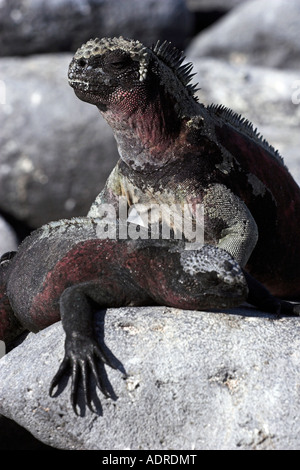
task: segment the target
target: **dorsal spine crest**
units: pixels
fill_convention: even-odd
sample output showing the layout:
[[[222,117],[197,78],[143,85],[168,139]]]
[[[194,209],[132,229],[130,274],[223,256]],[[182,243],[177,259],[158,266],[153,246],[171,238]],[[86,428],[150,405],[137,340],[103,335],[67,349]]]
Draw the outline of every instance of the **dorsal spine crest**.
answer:
[[[283,159],[277,150],[271,145],[268,142],[258,131],[248,119],[242,116],[224,105],[220,105],[212,104],[207,107],[208,110],[213,112],[215,115],[220,117],[240,130],[263,146],[267,150],[283,165],[284,165]]]
[[[165,40],[162,44],[159,40],[157,42],[151,49],[155,56],[171,69],[176,76],[189,93],[197,100],[197,97],[194,96],[199,89],[197,84],[191,85],[191,80],[197,73],[191,73],[194,64],[190,63],[183,64],[185,57],[184,52],[180,51],[169,42]]]

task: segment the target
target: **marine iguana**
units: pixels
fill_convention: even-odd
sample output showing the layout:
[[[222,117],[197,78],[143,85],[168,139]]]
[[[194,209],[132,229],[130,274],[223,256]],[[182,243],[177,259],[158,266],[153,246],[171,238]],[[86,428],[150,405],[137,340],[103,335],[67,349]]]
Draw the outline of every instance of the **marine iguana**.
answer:
[[[191,65],[182,65],[184,56],[166,42],[147,49],[138,41],[121,38],[91,40],[77,51],[69,69],[69,81],[79,99],[96,105],[111,126],[116,138],[121,158],[86,217],[52,223],[36,231],[23,242],[15,255],[5,255],[1,258],[0,275],[0,339],[10,340],[22,327],[36,332],[61,319],[66,333],[65,357],[50,387],[51,392],[70,368],[72,376],[71,401],[76,413],[78,382],[82,382],[88,406],[92,409],[88,384],[88,372],[92,374],[103,393],[109,395],[96,361],[114,366],[95,339],[92,322],[94,303],[101,307],[154,304],[174,306],[185,309],[227,308],[239,305],[245,300],[269,312],[300,315],[300,307],[274,297],[299,297],[299,258],[300,250],[297,227],[300,221],[300,191],[277,152],[254,131],[252,125],[224,107],[201,105],[195,97],[195,87],[191,85]],[[181,208],[187,203],[191,209],[190,218],[195,218],[197,204],[203,205],[205,245],[195,250],[187,250],[185,240],[141,239],[103,238],[98,236],[108,221],[103,216],[103,206],[110,203],[118,212],[120,196],[126,199],[129,209],[139,203],[147,210],[154,205],[174,205]],[[178,218],[169,219],[162,210],[159,215],[159,224],[169,224],[174,234],[178,230]],[[118,234],[124,222],[115,221]]]

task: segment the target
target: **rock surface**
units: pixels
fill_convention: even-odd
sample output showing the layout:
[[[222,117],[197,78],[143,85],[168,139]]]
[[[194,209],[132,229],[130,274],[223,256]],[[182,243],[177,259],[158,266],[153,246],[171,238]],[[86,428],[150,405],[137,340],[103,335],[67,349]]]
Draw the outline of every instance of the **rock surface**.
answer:
[[[188,55],[193,58],[204,56],[222,58],[238,64],[245,63],[282,68],[292,68],[299,71],[300,62],[299,24],[300,18],[300,4],[298,0],[252,0],[233,9],[216,23],[194,38],[188,49]]]
[[[182,48],[193,26],[193,16],[187,8],[184,0],[123,0],[50,0],[35,0],[30,2],[21,0],[1,0],[0,5],[0,55],[26,55],[47,52],[75,51],[83,43],[93,37],[114,36],[122,35],[136,38],[149,45],[161,38],[173,41],[177,46]],[[177,27],[180,21],[180,29]]]
[[[78,100],[67,82],[67,71],[72,54],[50,54],[23,58],[0,58],[1,77],[6,85],[6,102],[0,108],[1,133],[0,138],[1,159],[0,164],[0,209],[27,223],[30,227],[37,227],[50,220],[87,214],[91,204],[103,186],[111,170],[119,158],[111,129],[101,117],[97,109]]]
[[[300,324],[298,318],[284,318],[277,320],[249,308],[238,309],[225,313],[194,312],[160,307],[109,309],[105,317],[105,341],[107,346],[120,360],[129,377],[124,381],[119,370],[107,370],[110,382],[118,399],[101,399],[103,416],[93,415],[88,409],[82,417],[74,416],[69,402],[70,384],[57,398],[48,398],[49,383],[63,356],[64,337],[60,322],[35,335],[30,334],[24,342],[0,360],[0,413],[14,420],[43,442],[54,447],[66,449],[104,449],[109,450],[140,449],[173,450],[226,449],[300,449],[300,397],[298,392],[300,365]]]

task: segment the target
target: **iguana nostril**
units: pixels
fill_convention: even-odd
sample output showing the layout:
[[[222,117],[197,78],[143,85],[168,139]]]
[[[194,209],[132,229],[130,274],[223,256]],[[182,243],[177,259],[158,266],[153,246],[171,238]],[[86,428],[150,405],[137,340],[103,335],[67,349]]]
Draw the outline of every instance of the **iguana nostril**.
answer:
[[[87,65],[87,61],[83,58],[80,58],[77,62],[77,64],[78,66],[83,68],[84,67]]]

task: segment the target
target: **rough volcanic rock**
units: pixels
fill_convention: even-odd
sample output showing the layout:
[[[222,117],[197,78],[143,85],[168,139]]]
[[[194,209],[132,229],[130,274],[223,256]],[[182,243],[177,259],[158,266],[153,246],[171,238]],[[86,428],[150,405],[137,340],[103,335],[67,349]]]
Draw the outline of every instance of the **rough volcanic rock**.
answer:
[[[98,409],[103,415],[96,415],[82,407],[82,416],[76,417],[72,411],[69,399],[70,383],[57,398],[48,397],[49,383],[63,357],[64,336],[60,322],[37,334],[30,334],[24,342],[0,360],[0,413],[26,428],[41,441],[54,447],[66,449],[104,449],[109,450],[140,449],[173,450],[222,449],[300,449],[300,397],[298,391],[300,367],[300,324],[298,318],[284,318],[277,320],[249,308],[238,309],[225,313],[184,311],[162,307],[108,309],[105,319],[105,342],[127,373],[126,380],[120,370],[107,369],[108,378],[116,395],[114,400],[101,398],[101,405],[97,402]],[[104,322],[101,314],[98,322]]]

